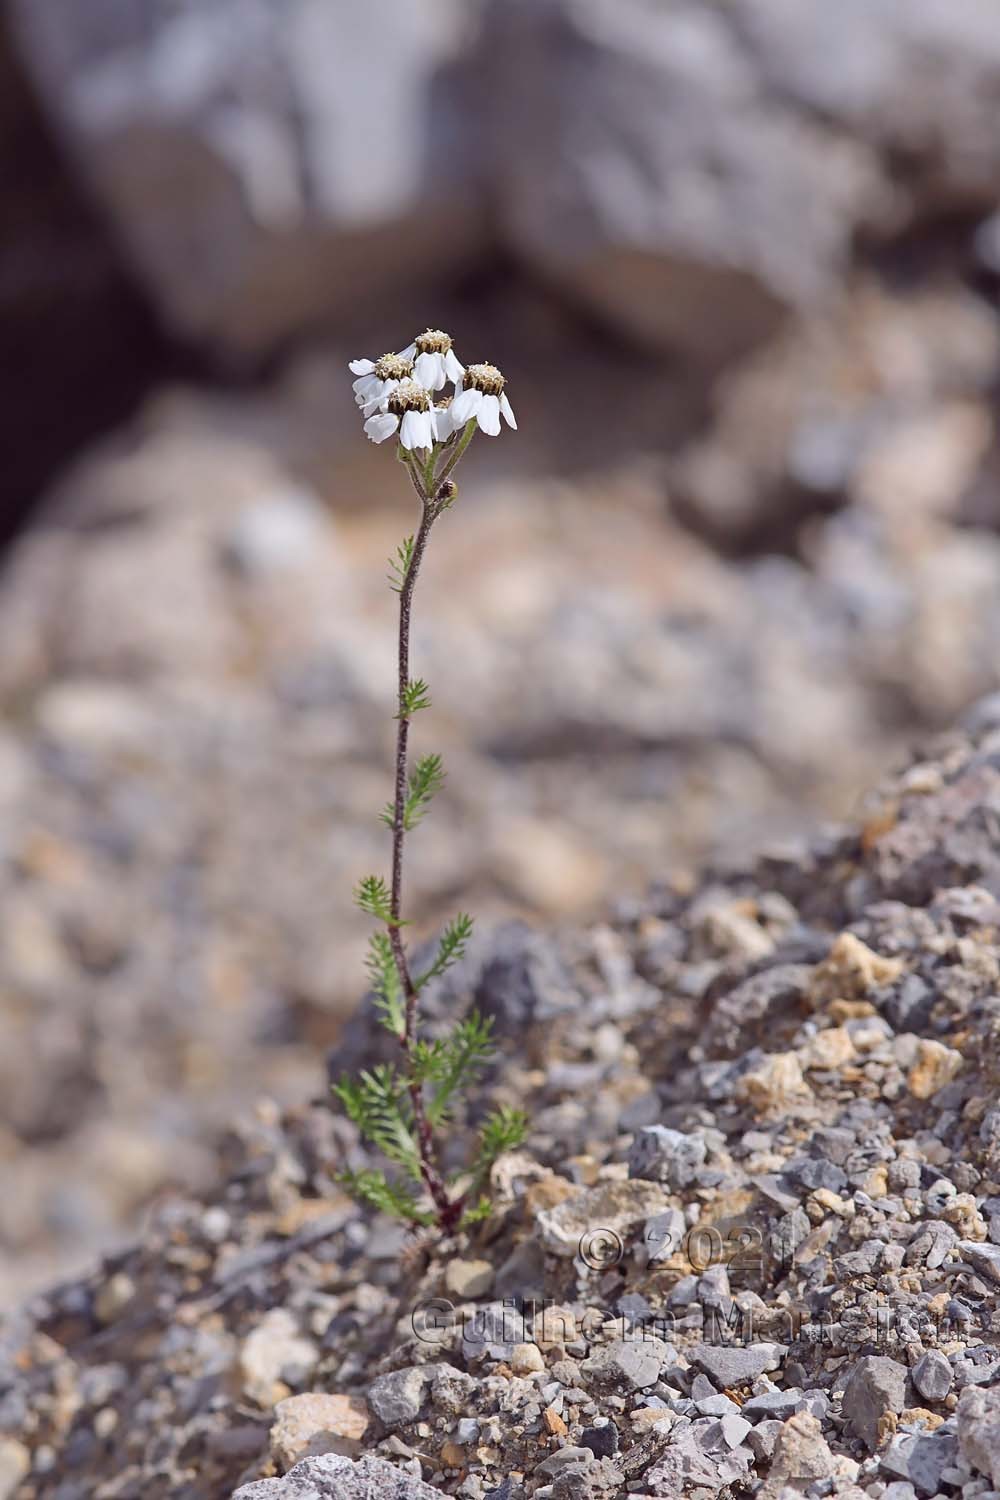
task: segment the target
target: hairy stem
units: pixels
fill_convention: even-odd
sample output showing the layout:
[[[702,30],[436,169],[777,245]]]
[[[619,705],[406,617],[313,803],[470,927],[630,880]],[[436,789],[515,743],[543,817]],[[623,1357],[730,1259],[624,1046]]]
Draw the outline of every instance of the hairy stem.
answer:
[[[452,1228],[462,1205],[451,1203],[436,1164],[432,1129],[426,1114],[422,1086],[413,1075],[413,1054],[416,1041],[418,996],[401,933],[408,750],[410,718],[406,711],[406,694],[410,676],[409,655],[413,594],[431,527],[438,512],[415,466],[408,460],[405,465],[421,504],[421,518],[409,565],[399,595],[398,665],[398,691],[390,914],[387,930],[405,1004],[404,1030],[400,1040],[407,1066],[409,1092],[417,1134],[422,1177],[438,1213],[439,1225],[445,1230]]]

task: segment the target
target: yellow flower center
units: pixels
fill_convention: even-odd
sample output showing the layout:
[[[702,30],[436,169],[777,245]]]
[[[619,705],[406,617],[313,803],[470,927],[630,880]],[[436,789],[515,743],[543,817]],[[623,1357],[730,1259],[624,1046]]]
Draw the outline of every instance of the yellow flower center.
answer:
[[[387,405],[390,411],[400,416],[409,411],[428,411],[430,407],[430,398],[426,390],[414,381],[408,379],[401,382],[389,396]]]
[[[485,363],[468,366],[464,382],[464,388],[474,388],[485,394],[499,396],[503,392],[505,384],[505,378],[497,367],[491,364]]]
[[[452,349],[452,339],[448,334],[440,330],[427,329],[425,333],[418,335],[414,342],[419,353],[433,353],[446,354]]]
[[[394,353],[386,353],[374,365],[374,373],[378,379],[383,381],[394,380],[402,380],[412,376],[413,370],[412,362]]]

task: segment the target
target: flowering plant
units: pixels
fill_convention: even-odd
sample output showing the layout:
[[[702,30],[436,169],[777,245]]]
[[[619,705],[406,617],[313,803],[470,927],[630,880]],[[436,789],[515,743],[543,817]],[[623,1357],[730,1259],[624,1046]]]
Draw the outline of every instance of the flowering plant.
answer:
[[[420,1035],[420,994],[464,955],[472,932],[472,918],[461,912],[445,928],[432,961],[419,973],[414,969],[402,929],[403,862],[407,836],[417,827],[445,778],[441,757],[431,752],[408,764],[411,720],[431,706],[427,681],[410,675],[410,636],[414,589],[432,528],[458,497],[453,473],[477,431],[498,436],[501,418],[516,428],[502,373],[489,363],[462,367],[445,332],[429,329],[400,352],[352,362],[355,399],[365,418],[364,431],[375,443],[397,438],[397,457],[407,472],[420,508],[419,528],[402,542],[390,562],[390,584],[399,597],[397,709],[394,796],[381,815],[391,832],[391,878],[372,874],[361,881],[354,896],[361,909],[381,925],[370,941],[368,965],[378,1019],[399,1041],[399,1064],[382,1064],[335,1084],[335,1092],[363,1136],[397,1169],[393,1178],[377,1168],[343,1173],[343,1181],[359,1200],[409,1221],[450,1231],[487,1214],[490,1171],[497,1157],[523,1140],[527,1123],[521,1112],[502,1107],[487,1113],[479,1128],[476,1150],[467,1170],[449,1179],[440,1167],[437,1133],[452,1120],[463,1092],[478,1075],[492,1054],[491,1021],[472,1011],[444,1037],[428,1040]],[[451,383],[451,397],[438,395]]]

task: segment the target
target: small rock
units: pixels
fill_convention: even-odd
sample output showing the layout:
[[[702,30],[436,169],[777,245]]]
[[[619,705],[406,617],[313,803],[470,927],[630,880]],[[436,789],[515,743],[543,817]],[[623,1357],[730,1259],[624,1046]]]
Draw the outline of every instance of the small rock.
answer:
[[[271,1453],[281,1470],[286,1471],[304,1457],[321,1453],[335,1453],[353,1457],[360,1454],[360,1443],[370,1422],[370,1416],[366,1403],[356,1398],[339,1394],[303,1393],[280,1400],[275,1409],[275,1420],[270,1433]]]
[[[944,1472],[954,1465],[958,1456],[958,1444],[953,1433],[943,1431],[930,1434],[898,1433],[881,1456],[880,1465],[882,1470],[912,1483],[922,1496],[933,1496],[939,1492]]]
[[[594,1354],[581,1365],[582,1372],[596,1385],[618,1387],[635,1391],[652,1386],[659,1379],[660,1371],[672,1356],[673,1352],[670,1346],[657,1337],[636,1341],[617,1340]]]
[[[566,1423],[552,1404],[544,1409],[543,1417],[547,1431],[554,1436],[566,1436],[568,1429]]]
[[[830,1449],[822,1434],[822,1428],[816,1418],[804,1411],[794,1415],[783,1424],[774,1447],[770,1471],[761,1495],[763,1500],[775,1500],[786,1483],[794,1485],[796,1492],[805,1487],[804,1481],[829,1478],[835,1473],[835,1462]]]
[[[783,1421],[794,1415],[802,1398],[802,1389],[793,1387],[779,1390],[766,1391],[748,1398],[741,1409],[747,1418],[754,1422],[763,1419],[777,1419]]]
[[[399,1426],[418,1420],[425,1403],[429,1386],[436,1372],[435,1366],[412,1366],[377,1377],[368,1388],[368,1403],[380,1422],[387,1427]]]
[[[811,1091],[804,1077],[799,1060],[793,1051],[766,1055],[759,1063],[749,1069],[738,1079],[735,1091],[737,1096],[762,1116],[782,1111],[793,1102],[810,1096]]]
[[[295,1378],[308,1378],[317,1361],[317,1350],[312,1342],[300,1335],[296,1318],[285,1309],[277,1308],[268,1312],[254,1330],[244,1339],[240,1354],[240,1366],[245,1392],[263,1406],[273,1404],[275,1387],[290,1374]]]
[[[930,1401],[939,1401],[944,1399],[951,1390],[954,1377],[950,1362],[940,1351],[931,1349],[924,1353],[913,1367],[911,1374],[914,1385],[921,1396]]]
[[[324,1455],[303,1459],[282,1478],[261,1480],[242,1486],[234,1494],[231,1500],[439,1500],[440,1491],[383,1459],[367,1456],[355,1461],[341,1455]]]
[[[728,1389],[751,1382],[767,1370],[776,1368],[780,1363],[784,1350],[784,1346],[772,1343],[760,1343],[748,1346],[700,1345],[691,1352],[690,1358],[694,1364],[708,1374],[717,1386]]]
[[[959,1449],[964,1460],[975,1469],[989,1477],[994,1488],[1000,1488],[1000,1387],[967,1386],[962,1392],[957,1409],[957,1435]]]
[[[840,999],[863,999],[874,989],[893,983],[902,973],[905,966],[902,960],[884,958],[871,949],[852,933],[845,931],[839,935],[832,945],[826,959],[817,967],[813,995],[818,1002],[825,1003]]]
[[[587,1448],[598,1458],[612,1457],[617,1453],[619,1446],[619,1437],[618,1430],[614,1423],[605,1419],[601,1425],[596,1424],[583,1430],[580,1440],[582,1446]]]
[[[543,1247],[562,1258],[591,1254],[599,1259],[599,1268],[606,1269],[620,1253],[616,1243],[665,1207],[663,1188],[651,1181],[608,1181],[594,1187],[575,1192],[554,1206],[539,1209],[535,1215],[535,1225]]]
[[[737,1413],[731,1413],[721,1417],[721,1428],[724,1441],[729,1448],[735,1448],[740,1445],[752,1429],[752,1424],[742,1416]]]
[[[658,1124],[638,1130],[628,1154],[629,1177],[661,1182],[675,1192],[690,1184],[705,1161],[707,1153],[706,1142],[701,1134],[687,1134]]]
[[[916,1099],[929,1099],[953,1080],[962,1067],[963,1059],[960,1053],[932,1039],[921,1038],[917,1047],[917,1057],[907,1075],[907,1088]]]
[[[983,1243],[976,1241],[964,1240],[958,1242],[954,1247],[978,1272],[995,1284],[1000,1284],[1000,1246],[989,1243]]]
[[[898,1414],[904,1409],[907,1371],[900,1363],[882,1356],[866,1356],[858,1361],[852,1371],[845,1387],[843,1399],[843,1414],[850,1428],[873,1452],[879,1445],[881,1419],[888,1413]]]
[[[535,1343],[520,1343],[515,1346],[510,1360],[511,1368],[515,1375],[522,1376],[545,1370],[545,1361],[541,1351]]]
[[[31,1456],[29,1450],[21,1443],[13,1439],[0,1439],[0,1500],[13,1500],[22,1480],[27,1476],[31,1467]]]
[[[457,1259],[449,1262],[445,1271],[444,1282],[446,1293],[461,1300],[473,1300],[479,1297],[489,1295],[493,1287],[494,1269],[491,1262],[483,1260],[465,1260]]]
[[[110,1324],[130,1305],[136,1294],[136,1288],[130,1277],[125,1272],[118,1272],[110,1277],[101,1287],[95,1299],[95,1311],[98,1318],[103,1324]]]
[[[464,1447],[447,1439],[442,1445],[440,1451],[440,1460],[445,1467],[455,1469],[462,1468],[468,1459]]]
[[[593,1463],[595,1456],[591,1450],[585,1447],[567,1446],[552,1453],[538,1465],[534,1472],[540,1478],[551,1478],[568,1467],[573,1465],[588,1466]]]

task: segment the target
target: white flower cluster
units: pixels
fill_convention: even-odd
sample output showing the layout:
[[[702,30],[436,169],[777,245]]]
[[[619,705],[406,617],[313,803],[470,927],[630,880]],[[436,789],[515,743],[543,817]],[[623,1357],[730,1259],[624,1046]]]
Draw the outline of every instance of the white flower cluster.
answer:
[[[379,444],[398,432],[400,445],[407,450],[430,450],[438,443],[444,443],[474,420],[480,430],[491,436],[499,435],[501,415],[509,427],[516,429],[517,423],[505,390],[505,379],[499,369],[489,364],[462,365],[455,355],[449,334],[429,329],[399,353],[387,353],[377,360],[361,359],[350,362],[356,402],[365,417],[364,430],[370,439]],[[454,388],[451,396],[437,397],[450,382]]]

